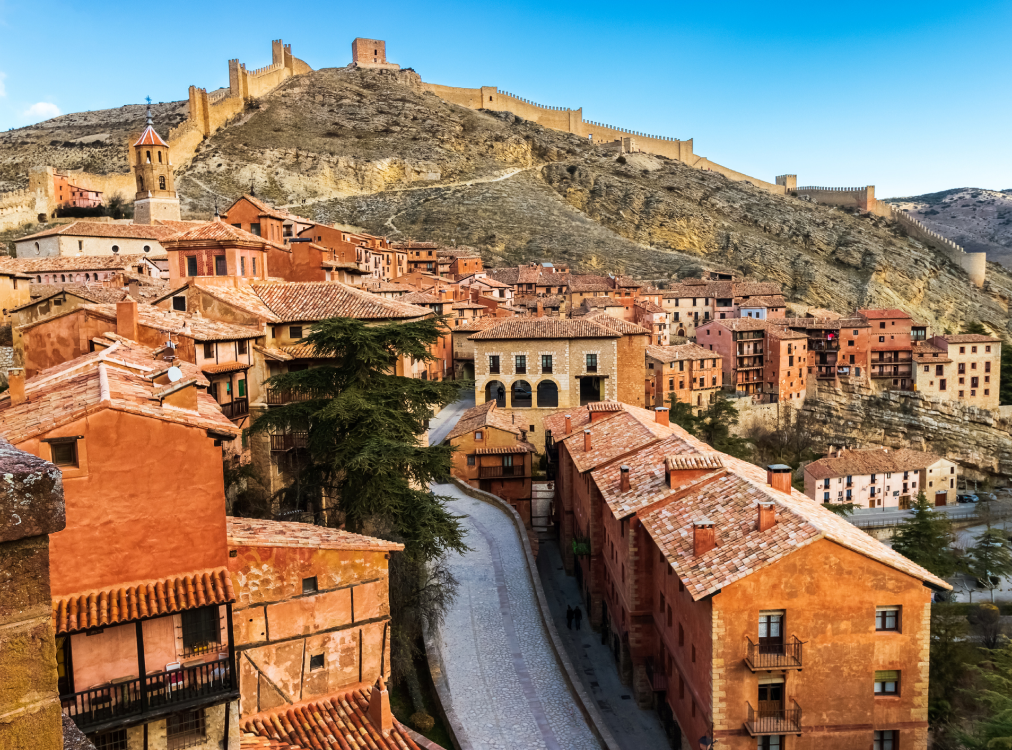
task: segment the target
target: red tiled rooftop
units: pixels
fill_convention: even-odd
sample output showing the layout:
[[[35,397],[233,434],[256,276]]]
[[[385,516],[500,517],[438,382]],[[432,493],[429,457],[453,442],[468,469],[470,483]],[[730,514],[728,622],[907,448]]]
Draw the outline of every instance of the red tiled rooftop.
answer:
[[[917,471],[929,467],[944,457],[935,454],[908,449],[888,450],[877,448],[861,450],[844,450],[840,457],[828,457],[816,460],[806,466],[806,473],[817,479],[822,479],[856,475],[881,474],[894,472]]]
[[[221,567],[170,576],[166,578],[132,582],[103,589],[95,589],[54,598],[52,604],[52,614],[57,635],[110,626],[210,605],[234,602],[236,599],[227,567]]]
[[[280,282],[253,284],[253,290],[277,316],[281,322],[318,321],[333,317],[347,317],[363,320],[397,320],[421,318],[432,314],[429,309],[389,299],[336,282]]]
[[[615,338],[619,338],[621,334],[609,328],[585,318],[577,319],[551,318],[505,318],[498,324],[471,336],[470,340],[535,339]]]
[[[978,334],[945,334],[938,336],[951,344],[972,343],[1000,343],[1001,340],[995,337]]]
[[[513,422],[512,415],[504,411],[498,411],[495,400],[490,400],[469,409],[463,413],[454,427],[445,439],[451,440],[473,431],[490,427],[514,434],[519,438],[521,431]]]
[[[166,144],[154,129],[152,125],[148,124],[138,139],[133,146],[151,145],[168,147]]]
[[[646,346],[646,355],[661,362],[671,362],[679,360],[689,360],[720,359],[720,354],[693,343],[678,345],[668,346],[650,345]]]
[[[405,545],[381,539],[353,533],[343,530],[310,524],[235,517],[229,516],[227,520],[227,535],[229,547],[276,547],[338,550],[399,551],[404,550]]]
[[[870,320],[893,319],[911,319],[910,314],[898,309],[858,309],[857,312],[860,316]]]
[[[16,239],[15,242],[52,236],[83,236],[103,238],[146,239],[161,241],[175,235],[178,230],[171,226],[160,224],[149,225],[128,223],[100,222],[82,220],[51,228]]]
[[[167,257],[165,252],[157,253],[103,256],[56,256],[36,258],[22,258],[0,257],[0,269],[11,272],[23,273],[32,276],[55,272],[121,271],[135,267],[141,263]]]

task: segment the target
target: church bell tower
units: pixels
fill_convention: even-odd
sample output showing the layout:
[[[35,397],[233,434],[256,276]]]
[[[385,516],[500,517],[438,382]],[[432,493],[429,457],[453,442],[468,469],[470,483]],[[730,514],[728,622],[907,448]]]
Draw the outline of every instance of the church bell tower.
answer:
[[[168,146],[153,128],[150,106],[150,98],[148,98],[147,122],[144,130],[133,147],[133,160],[137,186],[134,207],[134,224],[152,224],[155,219],[177,221],[181,220],[179,200],[174,189],[173,175]]]

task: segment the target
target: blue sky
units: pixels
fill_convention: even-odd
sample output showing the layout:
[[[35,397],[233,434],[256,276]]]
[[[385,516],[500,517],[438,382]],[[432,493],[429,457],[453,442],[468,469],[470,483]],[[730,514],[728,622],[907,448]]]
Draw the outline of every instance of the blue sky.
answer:
[[[270,63],[270,39],[281,38],[314,68],[345,66],[350,60],[350,41],[357,36],[386,39],[390,60],[416,69],[426,81],[459,86],[493,85],[545,105],[583,107],[585,119],[677,138],[695,138],[694,151],[726,166],[772,181],[776,174],[797,173],[800,185],[850,186],[876,184],[878,197],[909,195],[957,187],[1012,188],[1011,98],[1012,58],[1008,53],[1012,18],[1011,2],[763,3],[445,2],[278,2],[72,3],[47,0],[0,0],[0,129],[19,127],[61,113],[116,107],[150,96],[157,101],[184,99],[190,83],[212,89],[227,84],[227,59],[237,57],[253,69]]]

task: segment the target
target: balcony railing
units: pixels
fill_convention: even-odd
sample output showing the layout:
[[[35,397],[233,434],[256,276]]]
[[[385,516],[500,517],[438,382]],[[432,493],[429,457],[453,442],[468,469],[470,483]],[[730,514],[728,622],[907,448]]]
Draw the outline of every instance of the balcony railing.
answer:
[[[267,388],[265,393],[267,405],[282,405],[309,400],[316,397],[316,394],[310,391],[297,391],[290,389]]]
[[[840,348],[840,344],[838,340],[815,340],[809,342],[809,349],[813,351],[838,351]]]
[[[297,449],[303,449],[307,447],[308,441],[308,432],[293,432],[289,433],[274,434],[270,435],[271,447],[271,452],[282,452]]]
[[[224,659],[179,669],[149,674],[142,678],[135,678],[96,687],[61,697],[63,712],[72,718],[80,729],[85,733],[146,717],[167,714],[183,708],[196,706],[218,698],[225,699],[235,693],[229,659]]]
[[[240,417],[245,416],[249,414],[249,403],[248,398],[237,398],[230,402],[219,404],[223,415],[230,419],[234,419]]]
[[[754,643],[751,638],[747,638],[747,644],[745,660],[748,668],[754,672],[768,670],[802,669],[802,651],[803,643],[794,635],[791,640],[784,643]]]
[[[513,466],[483,466],[479,467],[479,479],[504,478],[522,478],[526,476],[524,465],[515,465]]]
[[[801,734],[801,708],[792,700],[793,708],[787,708],[782,701],[758,701],[758,709],[754,709],[751,704],[747,702],[747,718],[745,727],[751,736],[766,735]]]

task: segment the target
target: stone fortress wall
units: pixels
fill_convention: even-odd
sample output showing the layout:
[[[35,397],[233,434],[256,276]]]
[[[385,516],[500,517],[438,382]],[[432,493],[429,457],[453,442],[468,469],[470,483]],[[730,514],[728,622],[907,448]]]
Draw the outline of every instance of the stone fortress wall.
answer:
[[[250,71],[237,60],[229,60],[229,87],[208,94],[207,89],[189,86],[189,118],[166,134],[173,164],[177,167],[190,161],[202,141],[244,110],[248,101],[268,94],[290,78],[313,70],[308,64],[292,55],[291,46],[280,40],[272,40],[272,64]],[[100,191],[107,197],[117,193],[131,201],[136,191],[136,180],[131,163],[130,173],[102,175],[76,170],[57,171],[54,167],[37,167],[29,174],[29,189],[0,194],[0,232],[52,217],[57,207],[54,175],[61,174],[72,184],[86,189]],[[125,145],[127,149],[139,135],[139,130]]]

